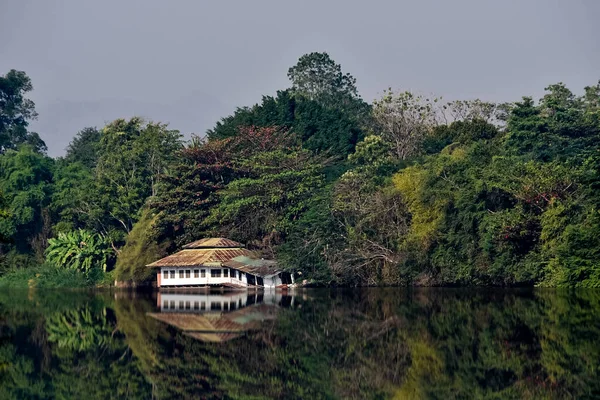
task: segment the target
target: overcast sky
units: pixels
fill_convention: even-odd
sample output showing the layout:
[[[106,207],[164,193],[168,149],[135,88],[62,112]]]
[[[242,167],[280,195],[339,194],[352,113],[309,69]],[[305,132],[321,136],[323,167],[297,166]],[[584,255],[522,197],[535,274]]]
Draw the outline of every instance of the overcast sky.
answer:
[[[524,95],[540,97],[545,86],[561,81],[577,92],[600,80],[600,0],[414,0],[408,1],[304,0],[295,2],[280,0],[188,0],[0,0],[0,74],[12,69],[24,70],[31,77],[35,91],[31,94],[40,116],[32,126],[48,144],[50,156],[62,155],[66,146],[77,131],[86,126],[100,126],[116,118],[137,115],[168,123],[188,136],[192,133],[202,134],[220,118],[229,114],[238,106],[255,104],[264,95],[288,87],[287,70],[305,52],[326,51],[347,71],[356,77],[361,95],[370,102],[387,87],[431,93],[450,99],[480,98],[493,101],[517,100]]]

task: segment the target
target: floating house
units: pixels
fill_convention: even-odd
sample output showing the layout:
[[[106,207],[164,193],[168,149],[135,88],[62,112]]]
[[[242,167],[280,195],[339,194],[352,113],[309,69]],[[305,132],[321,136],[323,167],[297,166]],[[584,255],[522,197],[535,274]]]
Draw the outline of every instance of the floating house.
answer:
[[[159,293],[157,300],[158,312],[148,313],[150,317],[179,329],[186,335],[202,341],[211,342],[222,342],[237,338],[250,331],[259,330],[264,322],[275,319],[279,308],[293,307],[294,303],[294,297],[279,293],[258,291],[246,293],[234,292],[203,294],[175,293]]]
[[[261,259],[258,254],[247,249],[241,244],[232,240],[224,238],[205,238],[185,245],[181,251],[166,257],[148,265],[148,267],[157,269],[157,287],[164,288],[221,287],[240,288],[286,288],[294,283],[292,275],[277,268],[276,261]]]

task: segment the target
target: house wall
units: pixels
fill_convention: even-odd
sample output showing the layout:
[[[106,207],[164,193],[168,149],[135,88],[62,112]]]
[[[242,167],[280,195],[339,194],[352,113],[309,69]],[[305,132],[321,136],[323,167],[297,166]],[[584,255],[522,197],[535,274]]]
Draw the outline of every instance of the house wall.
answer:
[[[205,267],[175,268],[163,267],[160,270],[161,279],[160,282],[162,287],[173,286],[190,286],[213,285],[231,284],[246,285],[246,283],[238,279],[236,270],[235,278],[231,276],[231,271],[229,268]],[[220,271],[220,276],[212,276],[211,270]],[[195,277],[195,270],[199,271],[198,278]],[[202,270],[205,270],[205,276],[202,278]],[[183,277],[180,277],[180,271],[183,271]],[[227,277],[223,276],[225,275],[224,270],[227,270]],[[185,271],[189,271],[189,278],[188,278]],[[164,276],[165,271],[168,273],[167,277]],[[172,277],[172,272],[174,272],[174,277]]]
[[[157,283],[159,287],[180,286],[202,286],[215,285],[232,284],[242,286],[248,286],[247,274],[241,271],[233,269],[220,267],[162,267],[157,275]],[[274,288],[282,283],[278,275],[268,277],[263,277],[264,288]],[[220,271],[220,277],[213,277],[211,270]],[[199,270],[199,274],[198,278],[195,277],[195,270]],[[228,276],[224,277],[224,270],[228,270]],[[205,270],[205,276],[202,278],[202,270]],[[189,278],[187,278],[186,271],[190,271]],[[180,277],[180,271],[183,271],[183,278]],[[164,274],[165,270],[168,274],[166,278]],[[172,270],[174,273],[174,277],[172,277]]]

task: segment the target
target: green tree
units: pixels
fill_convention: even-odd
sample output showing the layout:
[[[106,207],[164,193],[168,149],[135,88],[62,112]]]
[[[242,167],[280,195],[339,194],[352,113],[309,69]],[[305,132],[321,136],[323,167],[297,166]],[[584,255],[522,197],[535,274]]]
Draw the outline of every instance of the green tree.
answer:
[[[155,271],[145,266],[168,255],[169,251],[174,249],[172,238],[159,235],[155,226],[159,217],[150,208],[145,208],[140,219],[134,224],[133,228],[127,237],[125,245],[120,250],[115,267],[114,277],[119,281],[129,281],[142,282],[155,279]]]
[[[219,205],[211,210],[211,215],[206,223],[215,225],[218,231],[244,242],[253,242],[273,252],[273,246],[279,244],[282,238],[289,230],[290,226],[306,209],[307,203],[316,191],[324,186],[323,165],[306,150],[298,149],[278,149],[259,153],[251,157],[236,160],[240,169],[244,171],[244,177],[231,181],[219,194]]]
[[[21,144],[29,144],[37,151],[46,151],[46,144],[41,140],[37,133],[32,132],[28,132],[27,128],[31,120],[35,119],[37,115],[33,101],[25,97],[27,93],[34,89],[29,77],[22,71],[18,71],[13,69],[3,76],[0,76],[0,155],[9,149],[15,149]]]
[[[216,192],[224,188],[226,184],[237,176],[236,168],[232,164],[232,158],[230,148],[231,139],[213,140],[208,141],[194,138],[191,144],[178,153],[178,161],[173,167],[171,172],[163,177],[162,189],[156,198],[151,201],[150,206],[158,215],[155,225],[156,233],[156,240],[160,241],[164,238],[171,238],[179,246],[197,239],[206,235],[207,231],[203,221],[208,215],[211,208],[217,204]]]
[[[0,221],[3,221],[11,218],[11,216],[7,206],[6,201],[2,192],[0,192]],[[0,243],[5,243],[8,241],[8,237],[0,233]],[[2,224],[5,222],[1,222],[0,224]]]
[[[96,194],[96,184],[94,180],[94,171],[79,162],[69,163],[63,159],[59,159],[56,163],[54,174],[54,189],[50,208],[52,212],[54,224],[53,229],[54,233],[71,231],[82,228],[97,229],[97,220],[101,218],[105,214],[97,207]]]
[[[314,152],[326,152],[343,160],[351,153],[364,134],[364,129],[354,113],[349,113],[333,108],[328,108],[317,102],[299,96],[295,96],[289,91],[279,91],[276,97],[265,96],[261,103],[249,108],[238,108],[233,115],[224,118],[217,123],[215,127],[207,132],[207,136],[212,140],[237,136],[244,127],[252,126],[265,128],[278,127],[287,132],[292,132],[301,140],[303,147]]]
[[[17,150],[10,150],[0,156],[0,191],[4,193],[5,202],[10,215],[0,219],[0,234],[11,239],[18,251],[25,253],[32,251],[40,255],[45,247],[47,239],[50,233],[50,218],[48,210],[53,188],[52,182],[53,160],[38,152],[30,146],[24,145]]]
[[[292,87],[295,92],[307,98],[329,106],[341,106],[335,101],[342,100],[350,101],[360,99],[356,85],[356,79],[348,73],[344,74],[340,66],[326,53],[313,52],[300,57],[296,65],[292,67],[288,70],[288,77],[292,83]]]
[[[169,130],[165,124],[157,123],[147,123],[136,117],[128,121],[122,119],[114,121],[103,128],[99,149],[99,156],[94,175],[96,183],[96,207],[105,213],[97,218],[100,229],[107,231],[106,224],[113,224],[124,232],[128,233],[139,216],[146,199],[157,194],[157,190],[161,177],[175,160],[175,154],[181,147],[181,136],[177,130]]]
[[[69,144],[66,150],[65,160],[69,163],[73,163],[78,162],[91,169],[95,167],[97,163],[99,155],[99,147],[102,136],[101,132],[94,127],[87,127],[78,132]]]

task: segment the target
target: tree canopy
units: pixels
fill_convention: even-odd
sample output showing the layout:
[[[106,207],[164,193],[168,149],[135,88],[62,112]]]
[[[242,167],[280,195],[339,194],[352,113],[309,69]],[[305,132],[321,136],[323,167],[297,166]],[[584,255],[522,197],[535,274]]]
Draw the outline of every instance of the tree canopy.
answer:
[[[205,135],[184,143],[179,132],[166,124],[135,117],[111,121],[101,128],[82,128],[71,141],[64,157],[53,159],[44,154],[45,146],[36,134],[27,130],[29,122],[37,116],[33,102],[26,96],[34,87],[25,72],[11,70],[0,79],[0,271],[26,266],[46,260],[63,268],[74,263],[54,248],[92,260],[97,269],[117,267],[118,278],[140,280],[149,278],[144,264],[201,237],[219,235],[241,241],[316,284],[373,285],[522,285],[599,287],[600,283],[600,219],[596,213],[600,202],[600,83],[585,87],[579,94],[561,83],[549,85],[541,100],[525,97],[512,103],[497,103],[476,99],[448,101],[433,95],[389,89],[369,105],[360,98],[356,79],[325,53],[304,54],[288,71],[290,86],[263,97],[258,104],[240,107],[214,124]],[[97,253],[75,244],[83,232],[99,244]]]
[[[22,71],[18,71],[13,69],[3,76],[0,76],[0,155],[9,149],[15,149],[21,144],[27,143],[38,151],[46,151],[46,146],[37,133],[31,132],[27,130],[30,121],[36,118],[37,114],[34,102],[26,97],[27,93],[33,90],[33,86],[29,77]]]

